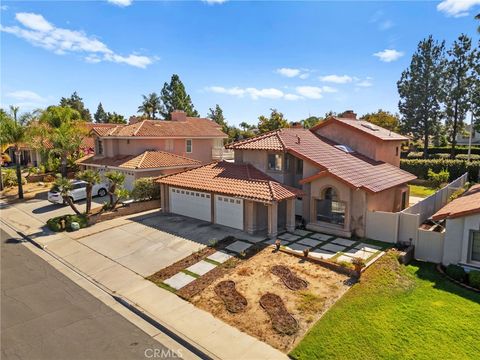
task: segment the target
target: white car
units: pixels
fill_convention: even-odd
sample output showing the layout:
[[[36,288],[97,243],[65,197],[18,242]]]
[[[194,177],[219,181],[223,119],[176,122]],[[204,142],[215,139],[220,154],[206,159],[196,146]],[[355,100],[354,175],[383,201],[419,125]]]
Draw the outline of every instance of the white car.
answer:
[[[69,196],[73,202],[80,200],[86,199],[86,187],[87,183],[85,181],[77,180],[72,180],[72,189],[69,193]],[[59,204],[64,204],[64,201],[59,191],[58,187],[54,186],[48,193],[48,201],[52,203]],[[107,190],[108,186],[104,183],[103,183],[93,185],[92,194],[94,196],[98,196],[102,197],[107,195]]]

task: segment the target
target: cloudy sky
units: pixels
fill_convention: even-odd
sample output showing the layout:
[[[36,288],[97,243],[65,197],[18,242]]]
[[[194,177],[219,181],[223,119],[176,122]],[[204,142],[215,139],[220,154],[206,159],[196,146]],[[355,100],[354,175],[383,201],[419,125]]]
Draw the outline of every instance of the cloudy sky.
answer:
[[[61,96],[68,96],[76,90],[93,113],[101,100],[106,111],[115,111],[128,117],[136,113],[142,94],[160,90],[173,73],[179,74],[201,115],[205,115],[210,107],[220,103],[229,122],[235,124],[245,121],[254,124],[260,114],[268,114],[270,108],[277,108],[293,121],[312,115],[322,115],[329,110],[338,111],[352,109],[361,114],[381,108],[396,112],[398,99],[396,83],[420,40],[431,34],[450,43],[462,32],[478,40],[474,15],[480,12],[480,0],[410,1],[335,2],[160,1],[111,0],[107,1],[53,1],[17,2],[1,1],[1,106],[15,104],[26,110],[57,103]]]

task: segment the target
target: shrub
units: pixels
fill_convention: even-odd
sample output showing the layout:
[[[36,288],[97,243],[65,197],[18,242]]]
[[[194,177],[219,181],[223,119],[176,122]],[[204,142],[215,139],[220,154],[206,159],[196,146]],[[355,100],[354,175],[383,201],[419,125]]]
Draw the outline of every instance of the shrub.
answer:
[[[455,156],[456,161],[457,160],[468,160],[468,154],[459,154]],[[476,161],[480,160],[480,155],[476,154],[471,154],[470,157],[470,161]]]
[[[439,172],[445,169],[450,173],[450,181],[454,180],[468,171],[469,181],[478,182],[480,166],[480,161],[473,161],[469,162],[461,160],[441,159],[401,159],[400,164],[400,168],[415,175],[421,179],[428,179],[428,170],[431,169],[432,171]]]
[[[451,148],[450,146],[446,146],[444,147],[429,147],[428,150],[429,154],[447,153],[450,154],[451,152]],[[455,154],[467,154],[468,152],[468,146],[459,146],[457,145],[455,149]],[[474,154],[479,154],[480,156],[480,147],[476,146],[472,146],[471,153]]]
[[[454,200],[462,195],[466,190],[467,189],[462,187],[454,191],[450,196],[448,200],[449,202]]]
[[[423,152],[410,152],[407,154],[407,158],[410,159],[422,159],[423,157]]]
[[[55,177],[54,176],[49,174],[49,175],[44,176],[43,179],[44,182],[51,182],[55,181]]]
[[[446,267],[446,273],[452,278],[458,281],[464,282],[466,278],[466,273],[462,266],[451,264]]]
[[[475,288],[480,289],[480,271],[476,270],[473,270],[468,273],[468,279],[469,285]]]
[[[18,184],[17,180],[16,171],[15,169],[6,169],[2,171],[3,182],[5,187],[10,187],[17,186]],[[23,176],[22,179],[22,184],[26,184],[26,180]]]
[[[159,184],[155,182],[155,178],[140,178],[135,181],[131,196],[136,200],[143,200],[156,199],[160,198],[160,189]]]
[[[432,187],[436,188],[440,188],[443,184],[448,182],[450,175],[448,171],[444,169],[437,173],[435,172],[431,169],[429,169],[428,172],[428,179]]]
[[[52,218],[47,221],[47,225],[49,229],[56,232],[60,232],[65,230],[70,231],[72,230],[71,225],[72,222],[76,222],[79,224],[80,228],[84,228],[88,226],[88,221],[87,216],[82,214],[83,215],[68,215],[60,216]],[[65,229],[63,229],[61,224],[62,220],[65,221]]]
[[[29,167],[28,170],[28,175],[36,175],[40,173],[40,168],[36,167]]]

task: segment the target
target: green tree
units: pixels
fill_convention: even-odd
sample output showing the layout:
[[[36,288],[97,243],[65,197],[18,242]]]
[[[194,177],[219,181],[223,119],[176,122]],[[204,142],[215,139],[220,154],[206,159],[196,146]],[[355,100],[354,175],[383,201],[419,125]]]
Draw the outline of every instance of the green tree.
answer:
[[[23,190],[20,160],[21,162],[21,153],[20,148],[22,144],[28,141],[29,137],[28,128],[15,120],[2,111],[0,119],[0,142],[3,144],[9,144],[13,145],[16,159],[16,172],[18,191],[18,198],[23,200]]]
[[[473,84],[474,79],[473,62],[473,53],[471,40],[468,36],[461,34],[448,51],[449,59],[447,63],[444,77],[445,81],[444,86],[444,98],[447,130],[451,144],[451,158],[455,158],[456,137],[458,132],[463,130],[467,112],[470,108],[469,95],[469,90]]]
[[[304,128],[309,129],[313,127],[322,121],[323,121],[323,118],[315,116],[311,116],[307,118],[300,121],[300,122]]]
[[[107,115],[107,123],[122,124],[126,124],[127,122],[126,118],[122,115],[115,113],[117,112],[111,112],[113,113],[108,112]]]
[[[119,202],[114,200],[116,196],[118,201],[118,197],[117,195],[118,191],[116,190],[121,190],[123,185],[125,181],[125,176],[123,173],[116,171],[110,171],[105,174],[105,178],[108,180],[109,186],[108,192],[110,200],[108,208],[113,211],[118,203]],[[125,195],[124,193],[119,195]]]
[[[420,42],[415,53],[413,54],[409,68],[402,72],[401,79],[397,82],[397,86],[400,97],[399,106],[400,112],[402,116],[400,125],[403,133],[410,133],[417,139],[423,137],[424,145],[424,157],[428,158],[428,147],[430,137],[438,126],[441,119],[441,101],[445,63],[444,46],[444,42],[435,41],[431,35]]]
[[[475,52],[474,51],[473,62],[473,81],[472,85],[470,89],[470,96],[471,110],[473,115],[474,121],[474,126],[478,132],[480,129],[480,49],[480,39]]]
[[[54,185],[58,190],[63,199],[64,203],[69,205],[75,213],[75,214],[79,215],[81,214],[80,212],[75,205],[73,199],[70,195],[70,192],[73,188],[72,182],[68,179],[59,175],[57,175]]]
[[[95,122],[98,123],[106,123],[108,119],[107,117],[107,113],[104,110],[102,103],[100,102],[98,105],[97,110],[94,115]]]
[[[475,18],[476,20],[480,20],[480,13],[476,15]],[[480,24],[477,28],[477,32],[480,33]]]
[[[147,95],[142,95],[143,100],[141,105],[138,108],[138,112],[145,116],[149,119],[157,119],[157,113],[162,113],[163,106],[162,108],[161,100],[157,93],[154,92]]]
[[[251,129],[252,126],[246,122],[242,122],[239,124],[240,128],[244,131],[248,131],[247,130]]]
[[[18,117],[19,107],[17,106],[11,105],[9,106],[11,114],[11,115],[14,121],[17,122],[18,120],[17,115]]]
[[[171,120],[171,113],[175,110],[179,110],[183,111],[190,117],[198,117],[199,115],[195,109],[190,97],[187,93],[184,85],[177,74],[173,74],[171,78],[170,83],[165,82],[163,87],[161,91],[161,99],[163,103],[163,107],[160,112],[164,119]]]
[[[261,116],[258,118],[259,122],[258,123],[258,127],[259,133],[263,133],[274,130],[287,127],[289,126],[288,121],[285,119],[283,114],[277,111],[277,109],[271,109],[270,117]]]
[[[98,183],[100,182],[100,177],[99,172],[91,169],[87,169],[87,170],[82,171],[77,174],[77,178],[86,182],[86,214],[90,214],[92,201],[92,194],[93,186]]]
[[[217,103],[214,109],[210,108],[209,107],[209,112],[206,116],[211,119],[221,126],[224,133],[228,133],[228,125],[225,118],[223,114],[223,110],[221,108]]]
[[[361,119],[369,122],[380,127],[393,131],[398,131],[399,121],[398,115],[390,113],[390,112],[380,109],[376,112],[368,113],[364,115]]]
[[[80,117],[83,121],[90,122],[92,121],[92,117],[89,110],[85,107],[83,100],[77,93],[76,91],[68,98],[62,97],[59,105],[62,107],[69,107],[77,111],[80,115]]]

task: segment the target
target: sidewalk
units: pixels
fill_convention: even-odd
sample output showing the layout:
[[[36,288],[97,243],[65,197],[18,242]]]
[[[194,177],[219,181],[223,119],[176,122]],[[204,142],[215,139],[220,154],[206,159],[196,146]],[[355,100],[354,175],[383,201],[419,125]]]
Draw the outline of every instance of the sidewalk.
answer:
[[[228,325],[204,311],[199,309],[166,290],[160,288],[127,268],[87,247],[74,239],[77,233],[53,233],[43,228],[44,224],[30,215],[14,207],[2,210],[2,220],[43,246],[45,250],[64,260],[111,293],[122,298],[133,305],[166,328],[193,345],[212,358],[225,359],[289,359],[286,355],[266,344]],[[96,224],[88,230],[95,231]],[[122,219],[114,219],[119,222],[126,221]]]

